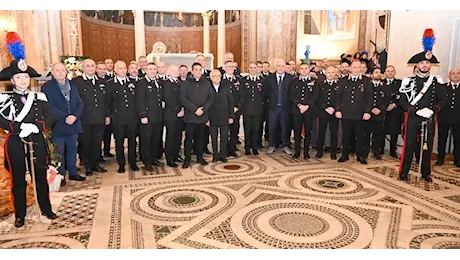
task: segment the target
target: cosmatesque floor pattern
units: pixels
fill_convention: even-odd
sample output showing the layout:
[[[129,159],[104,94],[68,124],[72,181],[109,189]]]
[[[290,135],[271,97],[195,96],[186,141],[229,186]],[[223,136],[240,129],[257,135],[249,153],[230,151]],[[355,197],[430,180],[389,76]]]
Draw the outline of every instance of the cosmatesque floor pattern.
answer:
[[[413,172],[409,182],[397,181],[399,161],[386,156],[383,161],[370,160],[368,165],[360,165],[353,156],[349,162],[340,164],[329,159],[327,154],[321,159],[294,159],[278,150],[269,157],[264,148],[259,156],[242,156],[230,159],[228,163],[211,163],[207,166],[193,165],[189,169],[162,167],[150,173],[144,170],[118,174],[115,159],[109,159],[103,164],[110,172],[96,174],[83,183],[70,182],[58,192],[51,194],[52,205],[59,218],[53,221],[44,220],[40,222],[34,214],[33,208],[29,208],[25,227],[14,229],[14,216],[0,218],[0,248],[36,248],[141,249],[146,248],[169,249],[194,248],[278,248],[283,249],[298,248],[356,248],[360,249],[391,248],[407,249],[430,248],[460,248],[460,169],[450,165],[433,168],[433,183],[426,183]]]

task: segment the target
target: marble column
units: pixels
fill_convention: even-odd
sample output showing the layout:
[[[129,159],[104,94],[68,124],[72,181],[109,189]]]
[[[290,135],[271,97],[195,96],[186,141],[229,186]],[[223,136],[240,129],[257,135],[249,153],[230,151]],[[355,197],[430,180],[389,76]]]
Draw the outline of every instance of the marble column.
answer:
[[[135,34],[135,51],[136,59],[141,56],[145,56],[146,52],[145,37],[145,30],[144,15],[144,11],[142,10],[137,10],[133,11],[134,18]]]
[[[223,57],[226,51],[225,40],[225,10],[219,10],[218,13],[218,65],[223,65]]]
[[[269,61],[271,65],[271,70],[274,70],[277,59],[284,59],[285,61],[296,60],[297,36],[297,21],[298,11],[292,10],[257,10],[257,23],[256,27],[257,33],[257,60]]]
[[[80,16],[80,10],[62,10],[61,13],[62,35],[64,55],[76,56],[80,56],[83,54],[82,47],[81,27]]]
[[[210,18],[212,14],[212,12],[206,12],[202,14],[203,20],[203,53],[208,54],[206,53],[210,53]]]

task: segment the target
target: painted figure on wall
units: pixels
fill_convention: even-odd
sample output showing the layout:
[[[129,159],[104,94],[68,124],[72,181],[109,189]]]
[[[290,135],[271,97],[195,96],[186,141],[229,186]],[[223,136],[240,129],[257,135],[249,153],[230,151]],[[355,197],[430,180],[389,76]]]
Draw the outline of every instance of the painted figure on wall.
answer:
[[[353,39],[356,37],[357,27],[357,21],[358,11],[352,10],[327,10],[326,13],[326,35],[327,39],[332,40],[340,40]]]

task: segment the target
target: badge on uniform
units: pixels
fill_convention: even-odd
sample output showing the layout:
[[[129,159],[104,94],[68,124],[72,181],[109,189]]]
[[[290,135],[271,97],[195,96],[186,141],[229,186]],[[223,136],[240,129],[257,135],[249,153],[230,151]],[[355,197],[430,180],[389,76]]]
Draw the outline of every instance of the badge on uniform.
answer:
[[[148,85],[147,89],[148,87],[148,89],[152,89],[152,86]]]

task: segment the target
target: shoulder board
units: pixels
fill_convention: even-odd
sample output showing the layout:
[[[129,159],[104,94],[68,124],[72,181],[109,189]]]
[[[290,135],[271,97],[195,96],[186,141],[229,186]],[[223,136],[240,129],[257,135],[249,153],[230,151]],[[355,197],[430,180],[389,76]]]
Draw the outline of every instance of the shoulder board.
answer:
[[[9,99],[10,97],[10,95],[9,94],[1,93],[0,94],[0,102],[3,102]]]
[[[45,102],[48,102],[46,94],[42,92],[35,92],[36,94],[37,99]]]
[[[413,78],[412,76],[408,76],[410,77],[406,77],[402,79],[402,83],[401,84],[405,86],[406,85],[408,85]]]

